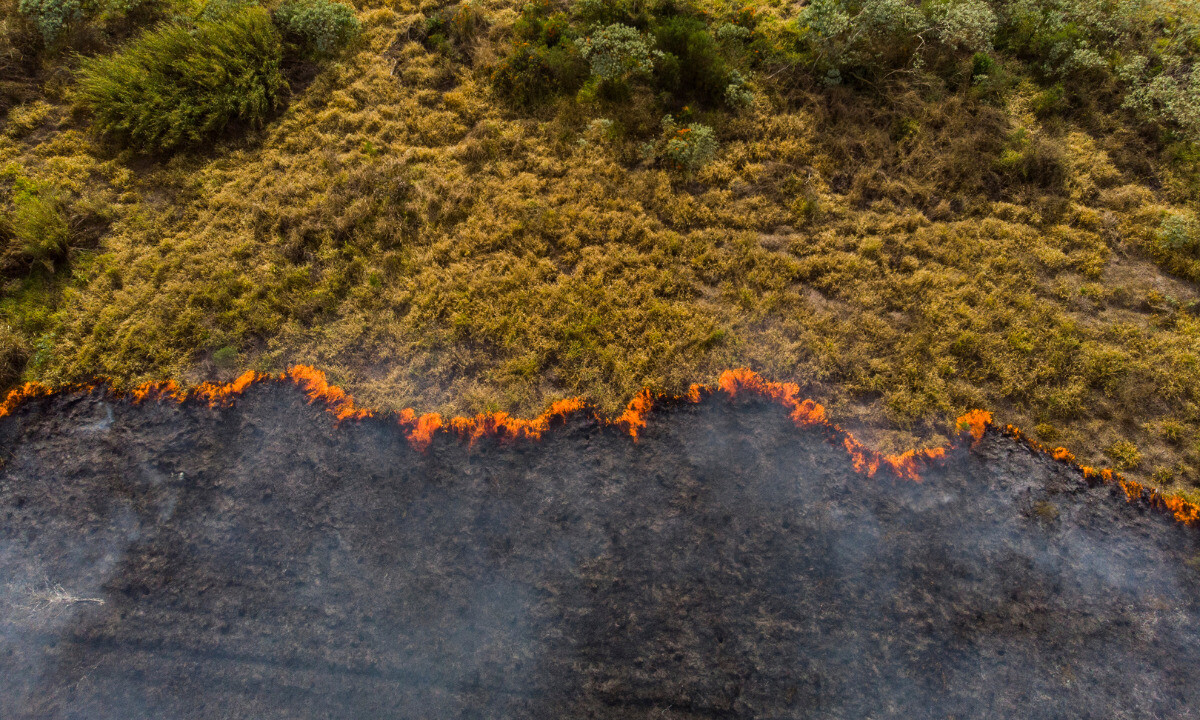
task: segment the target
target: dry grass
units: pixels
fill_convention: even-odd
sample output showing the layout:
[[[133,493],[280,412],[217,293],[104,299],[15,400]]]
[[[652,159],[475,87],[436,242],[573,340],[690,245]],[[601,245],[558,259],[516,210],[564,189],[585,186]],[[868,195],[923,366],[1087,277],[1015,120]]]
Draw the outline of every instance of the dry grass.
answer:
[[[717,160],[693,180],[633,161],[636,139],[605,139],[587,132],[588,121],[616,111],[567,102],[530,113],[514,112],[493,96],[481,67],[497,55],[518,2],[482,2],[492,22],[473,47],[474,69],[404,40],[435,4],[400,2],[359,11],[366,30],[357,48],[326,68],[268,130],[205,155],[157,163],[106,154],[55,109],[36,128],[0,137],[0,160],[64,189],[76,203],[105,202],[117,220],[95,251],[82,253],[49,292],[31,280],[10,281],[0,311],[33,353],[26,376],[55,383],[100,374],[127,383],[172,377],[192,382],[236,373],[227,358],[267,371],[300,361],[320,366],[367,405],[457,412],[500,410],[530,413],[563,396],[582,395],[613,411],[643,386],[674,392],[732,366],[747,365],[776,379],[797,381],[848,427],[885,449],[940,442],[951,418],[976,405],[1074,451],[1083,464],[1109,465],[1105,450],[1123,442],[1135,445],[1141,460],[1130,475],[1183,486],[1200,485],[1200,321],[1188,307],[1195,287],[1165,274],[1148,254],[1163,214],[1182,205],[1187,183],[1171,179],[1136,137],[1071,126],[1044,127],[1027,108],[1032,92],[1017,92],[1004,109],[954,96],[931,100],[912,93],[886,106],[849,94],[763,93],[755,107],[733,118],[711,118],[724,145]],[[999,160],[1012,147],[1026,154],[1011,168]]]

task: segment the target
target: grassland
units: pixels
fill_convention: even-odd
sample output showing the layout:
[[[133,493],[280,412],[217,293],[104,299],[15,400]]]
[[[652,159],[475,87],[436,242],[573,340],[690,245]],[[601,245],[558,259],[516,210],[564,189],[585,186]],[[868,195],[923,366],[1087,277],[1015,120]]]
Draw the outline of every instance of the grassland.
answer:
[[[420,41],[420,30],[443,3],[369,0],[358,5],[362,36],[308,81],[295,80],[287,107],[265,129],[231,137],[201,152],[147,159],[93,137],[70,102],[69,58],[42,62],[33,81],[10,89],[0,148],[10,245],[44,204],[60,214],[70,246],[37,267],[9,262],[0,305],[0,359],[9,377],[59,383],[103,374],[121,384],[168,378],[194,382],[302,362],[318,365],[366,404],[465,413],[492,409],[532,414],[556,398],[580,395],[613,412],[644,386],[674,393],[732,366],[749,366],[775,379],[796,381],[846,427],[884,450],[942,441],[958,413],[983,406],[1047,444],[1068,446],[1084,464],[1121,467],[1127,475],[1195,494],[1200,482],[1200,260],[1160,243],[1165,219],[1193,211],[1196,164],[1109,113],[1083,111],[1046,117],[1044,89],[1018,81],[996,101],[910,82],[880,96],[849,87],[817,88],[760,76],[751,105],[737,113],[703,113],[721,143],[717,158],[693,175],[639,159],[635,128],[655,121],[638,102],[562,97],[528,109],[504,101],[489,82],[522,5],[512,0],[480,1],[481,25],[454,54]],[[787,3],[764,3],[763,12],[788,13]]]

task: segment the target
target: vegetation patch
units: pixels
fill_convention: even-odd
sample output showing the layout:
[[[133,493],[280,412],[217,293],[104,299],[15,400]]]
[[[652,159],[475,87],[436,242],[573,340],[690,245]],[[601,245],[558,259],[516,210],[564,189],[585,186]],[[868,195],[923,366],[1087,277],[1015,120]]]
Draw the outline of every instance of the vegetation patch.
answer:
[[[856,434],[888,451],[941,442],[954,417],[980,406],[1097,466],[1125,464],[1130,477],[1185,489],[1200,484],[1200,260],[1200,157],[1188,112],[1197,48],[1195,7],[1153,0],[1114,4],[1075,0],[731,2],[725,0],[368,2],[355,6],[296,0],[287,4],[149,4],[121,16],[86,9],[50,44],[15,2],[6,12],[0,90],[6,120],[0,133],[3,361],[9,377],[57,384],[101,374],[125,384],[170,377],[195,382],[300,362],[320,365],[368,404],[469,414],[485,410],[534,414],[555,398],[582,395],[615,412],[644,385],[675,393],[737,365],[799,384]]]
[[[249,5],[237,8],[216,20],[198,22],[192,27],[171,23],[151,31],[115,54],[93,58],[82,66],[77,97],[81,105],[94,116],[96,130],[144,152],[166,152],[211,141],[235,122],[260,128],[279,104],[287,85],[279,69],[281,54],[279,35],[265,9]]]

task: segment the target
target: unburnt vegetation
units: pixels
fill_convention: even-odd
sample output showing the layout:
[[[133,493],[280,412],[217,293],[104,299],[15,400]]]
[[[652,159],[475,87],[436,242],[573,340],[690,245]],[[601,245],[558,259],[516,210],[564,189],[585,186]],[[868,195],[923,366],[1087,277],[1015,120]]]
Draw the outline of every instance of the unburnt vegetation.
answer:
[[[366,404],[465,413],[494,409],[530,414],[557,397],[583,395],[611,412],[644,385],[674,393],[738,364],[797,383],[864,439],[887,449],[942,441],[951,419],[969,407],[987,407],[1048,445],[1065,445],[1087,464],[1111,466],[1184,492],[1200,486],[1200,224],[1195,213],[1200,180],[1200,33],[1195,5],[1159,0],[756,1],[697,0],[393,2],[185,5],[161,1],[106,7],[46,2],[4,5],[0,67],[3,296],[0,300],[0,371],[6,384],[35,379],[53,384],[102,374],[124,384],[170,377],[187,382],[302,361],[321,366]],[[207,59],[178,67],[157,60],[166,45],[235,63],[251,94],[207,71]],[[259,39],[231,53],[212,52],[235,24]],[[143,82],[144,101],[120,85]]]

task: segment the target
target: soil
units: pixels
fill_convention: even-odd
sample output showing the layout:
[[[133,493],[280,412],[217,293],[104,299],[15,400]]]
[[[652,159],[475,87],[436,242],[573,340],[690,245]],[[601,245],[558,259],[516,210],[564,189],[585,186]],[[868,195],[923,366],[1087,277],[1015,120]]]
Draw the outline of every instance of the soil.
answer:
[[[0,718],[289,718],[1191,718],[1200,714],[1200,533],[1126,498],[1118,489],[1088,486],[1077,471],[994,431],[925,473],[922,483],[861,476],[823,433],[798,431],[777,406],[715,397],[654,414],[637,443],[616,428],[580,416],[538,441],[464,443],[444,434],[423,454],[412,449],[396,424],[377,419],[339,425],[292,386],[261,384],[228,409],[119,401],[100,392],[30,400],[0,426]]]

